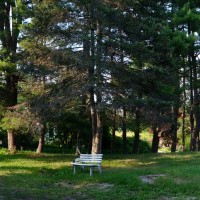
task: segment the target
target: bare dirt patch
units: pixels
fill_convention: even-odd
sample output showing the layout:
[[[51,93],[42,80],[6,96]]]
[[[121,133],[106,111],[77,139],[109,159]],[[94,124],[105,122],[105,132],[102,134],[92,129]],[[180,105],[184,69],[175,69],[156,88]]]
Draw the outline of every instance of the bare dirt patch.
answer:
[[[179,197],[160,197],[156,200],[178,200],[181,198]],[[199,198],[195,197],[190,196],[192,197],[188,196],[186,197],[183,198],[183,197],[180,199],[189,200],[199,200],[197,199]]]
[[[114,186],[114,184],[104,183],[97,183],[93,184],[88,184],[88,187],[94,188],[94,187],[99,189],[102,190],[106,191],[111,190]]]
[[[62,181],[64,182],[60,182],[53,184],[58,187],[72,188],[74,187],[74,184],[70,183],[72,182],[68,182]]]
[[[165,174],[153,174],[155,175],[150,175],[140,176],[140,180],[141,179],[143,183],[153,184],[158,178],[166,176]]]
[[[179,178],[175,178],[174,180],[176,184],[181,185],[182,184],[186,184],[190,182]]]
[[[109,190],[113,188],[114,186],[114,184],[104,183],[91,183],[87,184],[89,183],[76,184],[69,182],[62,181],[62,182],[55,183],[55,186],[60,187],[68,188],[77,189],[86,187],[89,188],[97,188],[101,190]]]

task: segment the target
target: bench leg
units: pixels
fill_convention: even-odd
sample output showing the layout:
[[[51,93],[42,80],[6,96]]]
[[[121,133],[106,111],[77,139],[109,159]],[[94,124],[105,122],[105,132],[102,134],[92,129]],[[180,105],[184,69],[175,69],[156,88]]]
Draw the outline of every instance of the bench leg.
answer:
[[[99,173],[101,174],[102,173],[102,169],[101,166],[98,166]]]
[[[92,176],[92,167],[90,167],[90,176]]]
[[[74,166],[74,168],[73,173],[76,174],[76,166]]]
[[[84,170],[84,166],[81,166],[82,170],[83,172]]]

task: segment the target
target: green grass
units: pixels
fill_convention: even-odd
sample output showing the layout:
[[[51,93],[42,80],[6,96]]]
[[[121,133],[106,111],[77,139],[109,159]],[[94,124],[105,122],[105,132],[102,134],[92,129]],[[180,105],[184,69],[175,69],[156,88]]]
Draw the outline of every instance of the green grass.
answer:
[[[104,155],[103,162],[103,172],[101,176],[96,170],[90,178],[88,168],[83,172],[79,169],[77,174],[73,176],[73,170],[70,163],[76,157],[72,155],[44,154],[40,155],[30,152],[22,152],[14,155],[8,155],[4,153],[0,153],[0,200],[97,200],[130,200],[134,199],[141,200],[151,199],[154,200],[169,200],[174,199],[187,200],[200,199],[200,153],[155,154],[127,155]],[[163,174],[150,183],[142,182],[141,176],[148,178],[151,175],[158,175]]]

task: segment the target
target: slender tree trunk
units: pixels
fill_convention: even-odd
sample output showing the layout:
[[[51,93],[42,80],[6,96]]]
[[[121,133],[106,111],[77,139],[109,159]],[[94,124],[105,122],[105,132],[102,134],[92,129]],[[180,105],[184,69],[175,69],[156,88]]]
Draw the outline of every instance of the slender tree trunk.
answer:
[[[190,60],[190,56],[189,58],[190,72],[190,130],[191,134],[190,145],[190,150],[193,151],[195,150],[195,146],[196,140],[195,142],[194,127],[194,110],[193,112],[194,106],[194,102],[193,98],[194,100],[193,89],[193,77],[192,68]]]
[[[44,123],[45,124],[41,124],[40,127],[40,133],[38,145],[36,152],[39,154],[43,152],[44,144],[44,140],[46,129],[46,124]]]
[[[111,148],[111,152],[112,154],[115,153],[115,145],[116,131],[116,109],[113,110],[112,119],[112,135]]]
[[[171,152],[176,152],[177,140],[177,125],[178,127],[177,121],[178,113],[179,109],[177,105],[176,104],[173,108],[173,123],[171,128],[172,132],[172,139]]]
[[[81,154],[80,149],[80,132],[77,132],[76,145],[76,155],[79,156]]]
[[[90,82],[90,88],[88,92],[89,103],[90,111],[90,116],[91,128],[92,130],[89,138],[88,147],[88,153],[90,153],[92,149],[92,137],[96,131],[96,115],[94,97],[94,86],[92,81],[90,80],[93,80],[94,72],[94,31],[91,26],[91,24],[88,18],[86,17],[84,20],[84,33],[85,33],[83,37],[83,57],[82,59],[84,67],[88,70],[88,78]],[[86,14],[86,15],[90,15],[90,9],[89,8],[85,10]],[[91,58],[92,56],[92,61],[91,63]],[[91,41],[91,46],[90,43],[90,39]],[[91,36],[89,37],[90,34]]]
[[[158,136],[159,132],[157,131],[157,127],[153,127],[153,133],[152,148],[152,153],[157,153],[158,152],[159,142],[159,134]]]
[[[140,112],[139,108],[136,108],[136,113],[135,117],[136,115],[135,126],[136,127],[134,133],[135,133],[134,137],[133,146],[133,152],[134,154],[138,153],[139,148],[139,144],[140,130]]]
[[[200,150],[199,139],[200,125],[200,105],[199,101],[198,86],[197,87],[198,82],[197,67],[196,58],[194,54],[195,54],[193,50],[192,55],[192,59],[193,73],[193,77],[194,85],[193,83],[194,93],[194,110],[195,122],[194,139],[195,140],[194,143],[195,145],[194,150]]]
[[[126,120],[126,109],[125,108],[121,109],[123,110],[122,123],[122,132],[123,146],[123,153],[126,154],[127,152],[127,135]]]
[[[195,113],[196,111],[195,116],[196,125],[195,128],[195,134],[196,146],[196,150],[200,151],[200,142],[199,138],[200,124],[200,117],[199,108],[200,110],[199,105],[197,105],[195,109]]]
[[[101,104],[102,98],[101,94],[102,76],[102,60],[101,62],[102,54],[102,36],[101,23],[98,19],[96,22],[96,38],[97,36],[96,47],[97,51],[96,54],[96,58],[94,54],[94,56],[96,63],[94,62],[94,69],[96,64],[96,79],[95,83],[96,87],[96,100],[95,111],[96,117],[95,119],[96,123],[95,128],[96,126],[96,132],[93,132],[92,147],[92,153],[96,154],[101,153],[102,153],[102,142],[103,128],[103,124],[102,111]],[[94,50],[95,46],[94,33],[92,28],[93,42],[92,40],[93,46],[92,50],[93,52],[94,53]]]
[[[91,14],[91,18],[92,22],[90,24],[90,36],[91,40],[90,44],[91,54],[91,60],[89,68],[89,78],[91,86],[90,87],[90,113],[91,117],[92,131],[92,145],[91,149],[92,153],[95,153],[96,149],[96,137],[97,123],[97,119],[96,108],[94,96],[95,96],[94,89],[95,84],[94,79],[95,71],[94,73],[95,65],[95,29],[93,20],[94,18],[94,8],[92,4],[90,10]]]
[[[93,96],[91,96],[90,101],[90,105],[91,103],[90,108],[91,122],[92,128],[92,148],[91,146],[92,150],[94,148],[93,145],[95,144],[94,141],[96,140],[94,140],[96,133],[97,128],[96,125],[97,125],[96,118],[97,114],[96,116],[96,108],[95,108]],[[90,95],[92,95],[91,93]]]
[[[193,70],[192,55],[193,55],[192,51],[193,45],[191,45],[190,48],[191,49],[188,56],[188,60],[190,72],[190,77],[189,75],[190,81],[189,79],[190,83],[190,130],[191,134],[190,143],[190,149],[191,151],[195,151],[196,149],[196,141],[194,127],[194,84],[193,79],[194,81],[193,76],[194,78]],[[189,23],[188,24],[188,35],[191,35],[191,27]]]
[[[184,152],[186,148],[185,147],[185,125],[186,109],[186,97],[187,99],[186,92],[186,67],[184,59],[183,61],[183,67],[184,65],[183,71],[184,69],[183,74],[183,90],[184,88],[183,93],[183,104],[182,102],[183,107],[182,122],[182,149]]]
[[[178,143],[177,133],[178,127],[178,119],[180,103],[180,81],[179,76],[177,70],[175,70],[174,73],[174,83],[175,87],[174,98],[174,105],[172,107],[172,112],[171,110],[172,116],[172,120],[171,131],[172,137],[171,152],[176,152],[176,148]]]
[[[184,90],[183,95],[183,107],[182,122],[182,150],[185,151],[185,123],[186,109],[186,94],[185,85],[186,87],[185,78],[185,66],[184,64],[184,69],[183,82],[183,86]]]
[[[116,110],[114,107],[113,111],[112,120],[112,134],[111,149],[111,153],[115,153],[115,146],[116,132]],[[114,56],[112,52],[110,56],[111,60],[111,63],[114,64]],[[113,75],[111,70],[111,81],[113,81],[114,73]],[[109,33],[111,30],[111,28],[109,28]]]
[[[97,123],[97,126],[95,135],[93,135],[92,146],[92,153],[97,154],[102,153],[102,131],[103,133],[102,126],[102,116],[101,111],[97,109],[97,115],[96,113],[97,121],[96,119]]]
[[[77,139],[76,148],[76,155],[80,155],[81,153],[81,147],[80,149],[81,142],[80,142],[83,138],[83,134],[82,130],[79,130],[77,133],[77,137],[76,141]],[[85,116],[85,114],[84,114],[86,110],[85,108],[86,102],[86,95],[83,95],[81,98],[82,102],[82,106],[80,108],[79,112],[79,116],[80,118],[84,118]],[[88,152],[91,152],[91,148],[90,151]],[[87,145],[90,146],[92,145]]]

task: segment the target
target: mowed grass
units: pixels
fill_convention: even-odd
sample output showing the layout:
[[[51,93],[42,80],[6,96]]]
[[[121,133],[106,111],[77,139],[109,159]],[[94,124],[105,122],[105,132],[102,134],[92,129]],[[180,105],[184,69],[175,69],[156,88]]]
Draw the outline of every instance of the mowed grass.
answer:
[[[94,171],[93,176],[89,177],[89,169],[85,169],[83,173],[80,169],[74,176],[71,163],[75,157],[74,155],[68,155],[46,154],[40,155],[30,152],[21,152],[14,155],[8,155],[4,153],[0,153],[0,200],[94,200],[98,199],[107,200],[126,200],[130,199],[147,200],[145,199],[168,200],[174,199],[187,200],[200,199],[200,152],[189,153],[157,154],[123,155],[104,155],[103,160],[103,173],[100,175],[98,171]]]

